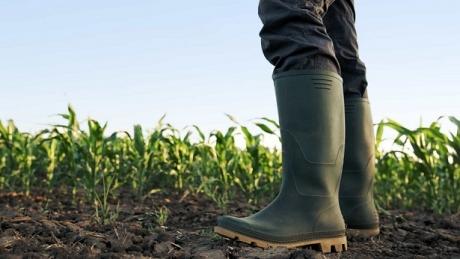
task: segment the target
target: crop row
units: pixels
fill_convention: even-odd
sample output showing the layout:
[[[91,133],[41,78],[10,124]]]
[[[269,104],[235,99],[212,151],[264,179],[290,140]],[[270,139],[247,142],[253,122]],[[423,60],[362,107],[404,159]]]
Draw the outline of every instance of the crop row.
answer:
[[[94,205],[96,216],[103,220],[110,218],[111,213],[110,200],[116,200],[118,191],[121,187],[130,189],[140,198],[154,191],[163,190],[175,190],[204,194],[223,208],[234,197],[243,197],[253,203],[265,202],[276,195],[281,179],[281,158],[279,149],[264,145],[264,137],[268,134],[278,136],[279,127],[275,121],[265,118],[255,121],[257,132],[235,121],[235,126],[223,131],[217,130],[205,135],[197,125],[181,131],[160,120],[156,128],[148,133],[139,125],[134,126],[132,133],[126,132],[108,133],[105,125],[91,119],[85,121],[86,127],[81,127],[73,109],[69,107],[67,113],[59,115],[66,121],[61,125],[54,125],[35,134],[31,134],[19,131],[12,121],[0,125],[0,190],[18,191],[30,194],[38,187],[51,192],[57,188],[63,189],[71,195],[83,190],[87,201]],[[376,161],[377,169],[375,195],[378,206],[382,209],[401,208],[426,209],[442,213],[460,211],[460,120],[449,116],[448,123],[456,128],[453,132],[444,133],[438,121],[429,126],[411,130],[391,120],[383,121],[376,125]],[[390,141],[383,139],[391,131],[395,137],[390,140],[391,145],[383,150],[382,143]],[[237,138],[244,139],[244,147],[237,144]]]

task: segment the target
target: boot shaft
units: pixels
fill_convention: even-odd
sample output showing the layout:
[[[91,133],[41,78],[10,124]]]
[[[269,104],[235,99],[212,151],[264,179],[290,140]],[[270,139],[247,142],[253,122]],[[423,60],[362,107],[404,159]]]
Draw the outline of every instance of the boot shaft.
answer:
[[[375,171],[375,153],[373,126],[371,112],[369,103],[366,98],[351,98],[345,100],[346,134],[346,142],[344,163],[339,196],[340,206],[343,216],[348,228],[357,232],[356,236],[367,237],[373,236],[379,233],[379,221],[373,198],[373,187]]]
[[[345,128],[343,92],[341,78],[334,73],[303,72],[293,72],[280,74],[274,77],[283,149],[283,169],[284,177],[283,184],[291,185],[288,181],[292,180],[297,192],[305,196],[332,196],[337,195],[343,161],[343,156],[345,145]]]
[[[343,170],[342,181],[340,189],[340,197],[361,197],[370,195],[372,188],[375,171],[375,157],[374,153],[375,145],[375,141],[371,111],[368,99],[362,98],[349,98],[345,102],[346,136],[346,143]]]

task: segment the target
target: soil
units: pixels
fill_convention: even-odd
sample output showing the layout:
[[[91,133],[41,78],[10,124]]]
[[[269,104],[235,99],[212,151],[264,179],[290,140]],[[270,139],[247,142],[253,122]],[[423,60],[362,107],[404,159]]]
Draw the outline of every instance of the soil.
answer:
[[[109,224],[100,224],[94,221],[92,210],[88,204],[79,203],[75,205],[69,197],[57,195],[32,195],[28,197],[21,194],[0,192],[0,258],[210,258],[214,259],[227,258],[384,258],[460,258],[460,214],[452,215],[436,215],[425,212],[397,211],[386,211],[381,214],[381,235],[369,240],[349,240],[349,251],[324,255],[308,248],[294,250],[280,249],[272,249],[264,250],[237,242],[218,237],[211,231],[217,216],[225,213],[207,199],[193,195],[165,194],[160,193],[154,194],[140,201],[128,193],[122,195],[122,199],[118,201],[118,218]],[[229,205],[227,213],[239,216],[247,215],[258,208],[236,201]],[[168,207],[169,215],[163,227],[158,226],[155,210],[163,206]]]

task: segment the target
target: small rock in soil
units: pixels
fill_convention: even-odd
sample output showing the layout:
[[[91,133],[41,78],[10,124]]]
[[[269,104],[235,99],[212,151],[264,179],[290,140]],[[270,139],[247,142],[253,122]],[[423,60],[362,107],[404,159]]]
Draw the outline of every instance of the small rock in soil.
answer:
[[[128,252],[141,252],[143,251],[141,247],[137,245],[132,245],[126,248],[127,253]]]
[[[110,251],[113,252],[120,252],[125,251],[126,247],[120,240],[114,239],[110,239],[109,242]]]
[[[397,229],[397,234],[402,237],[403,237],[407,236],[408,232],[405,230],[401,229]]]
[[[170,251],[171,247],[170,242],[162,242],[154,245],[154,251],[159,254],[166,254]]]
[[[306,250],[298,250],[292,253],[291,257],[289,258],[296,259],[326,259],[327,257],[321,253],[319,252],[308,249],[304,249]],[[336,255],[340,255],[338,254],[333,254]]]
[[[0,251],[4,249],[10,248],[18,238],[14,236],[10,235],[12,236],[4,236],[0,238]]]
[[[194,254],[192,258],[197,259],[226,259],[226,257],[224,253],[220,250],[209,250],[205,251],[200,251],[195,254]]]
[[[158,241],[163,242],[167,241],[172,242],[176,241],[175,240],[175,237],[171,234],[166,232],[162,232],[158,234],[157,239]]]
[[[143,240],[142,246],[143,250],[150,250],[154,247],[153,246],[157,239],[157,235],[149,235],[151,236],[146,236]]]
[[[242,258],[249,259],[261,258],[272,259],[280,259],[287,258],[287,257],[291,252],[287,249],[264,249],[266,250],[256,248],[252,248],[250,249],[246,249],[245,253],[241,253],[240,255]]]
[[[144,240],[141,236],[133,236],[132,238],[132,242],[135,244],[139,244],[143,243],[143,239]]]
[[[50,253],[53,258],[69,258],[71,255],[66,249],[62,247],[57,247],[55,246],[48,249],[47,249]]]

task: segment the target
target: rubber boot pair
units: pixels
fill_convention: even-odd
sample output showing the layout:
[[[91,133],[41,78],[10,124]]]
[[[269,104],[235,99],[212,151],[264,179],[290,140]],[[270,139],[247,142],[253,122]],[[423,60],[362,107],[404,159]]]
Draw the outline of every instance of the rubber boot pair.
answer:
[[[373,142],[372,125],[368,103],[360,98],[344,100],[341,77],[337,73],[310,71],[291,71],[277,74],[274,78],[282,143],[283,175],[279,194],[267,207],[249,217],[239,218],[228,216],[219,217],[215,232],[226,237],[265,248],[272,247],[285,247],[290,248],[308,246],[314,247],[325,253],[347,250],[346,223],[355,235],[366,235],[378,233],[378,219],[372,198],[373,166]]]

